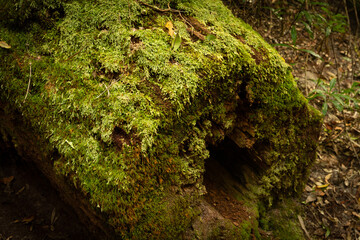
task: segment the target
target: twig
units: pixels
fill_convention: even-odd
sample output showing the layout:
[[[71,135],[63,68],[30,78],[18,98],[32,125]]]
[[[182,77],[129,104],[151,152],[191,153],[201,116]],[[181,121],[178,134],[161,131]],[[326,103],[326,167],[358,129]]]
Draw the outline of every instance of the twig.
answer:
[[[63,62],[67,62],[68,61],[81,52],[85,46],[84,44],[77,52],[65,60],[63,60]]]
[[[300,7],[300,10],[295,17],[290,25],[288,29],[285,33],[282,33],[282,37],[283,36],[287,35],[290,31],[292,27],[296,22],[298,19],[300,15],[304,10],[304,8],[303,10],[305,4],[306,4],[305,0]]]
[[[356,35],[356,39],[358,36],[358,35],[360,27],[360,23],[358,13],[357,5],[355,1],[356,0],[353,0],[354,9],[355,13],[356,23],[357,21]]]
[[[335,65],[337,73],[337,87],[339,92],[341,91],[341,87],[340,83],[341,77],[340,79],[339,65],[337,59],[336,53],[335,50],[335,46],[333,38],[333,36],[331,33],[330,37],[331,45],[334,57]]]
[[[110,85],[106,87],[107,88],[94,99],[96,99],[103,95],[105,92],[108,92],[108,97],[110,94],[109,89],[111,88],[113,84],[117,83],[120,79],[120,78],[114,81],[112,81]]]
[[[353,83],[354,77],[354,59],[352,51],[352,40],[351,25],[350,18],[347,6],[346,0],[343,0],[343,1],[345,8],[346,15],[347,19],[349,35],[349,47],[348,51],[350,54],[352,58],[352,71],[351,84]]]
[[[168,3],[168,9],[161,9],[156,6],[151,5],[140,0],[135,0],[139,3],[143,5],[151,8],[157,11],[164,12],[170,12],[179,13],[184,12],[179,10],[173,9],[171,9]]]
[[[31,67],[32,63],[30,61],[29,66],[30,64],[30,69],[29,78],[27,90],[23,103],[25,103],[27,97],[29,92],[31,82],[31,78],[32,68]]]
[[[299,215],[297,216],[302,229],[305,233],[308,239],[310,240],[312,239],[309,234],[306,228],[303,220],[301,216]]]
[[[307,71],[308,65],[308,61],[309,53],[306,53],[305,69],[305,89],[306,97],[310,96],[309,95],[308,86]]]
[[[267,33],[267,36],[270,36],[272,31],[273,25],[273,16],[272,11],[273,10],[269,9],[270,16],[270,20],[269,29]]]
[[[186,19],[183,17],[181,13],[179,13],[180,17],[184,20],[184,22],[189,24],[190,25],[193,30],[194,28],[194,26],[190,23],[192,22],[190,22]]]
[[[131,9],[130,0],[128,0],[128,18],[129,16],[130,26],[131,24]]]

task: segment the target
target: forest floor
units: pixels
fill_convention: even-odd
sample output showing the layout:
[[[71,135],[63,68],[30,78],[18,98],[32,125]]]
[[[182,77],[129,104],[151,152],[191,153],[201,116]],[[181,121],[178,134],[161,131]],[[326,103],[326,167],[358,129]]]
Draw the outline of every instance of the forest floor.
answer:
[[[308,239],[335,239],[356,240],[360,239],[360,161],[359,157],[360,149],[360,121],[359,110],[352,109],[353,105],[344,103],[344,111],[339,111],[336,107],[338,94],[353,91],[353,93],[348,95],[359,99],[360,86],[354,87],[354,83],[360,83],[360,61],[359,51],[360,41],[353,33],[348,30],[343,33],[333,32],[327,37],[320,31],[314,34],[314,38],[310,37],[301,21],[294,21],[296,17],[302,10],[290,5],[286,7],[286,12],[280,17],[275,16],[274,11],[269,8],[260,13],[248,8],[237,8],[236,14],[247,22],[264,37],[266,41],[274,46],[284,58],[286,62],[292,66],[295,79],[300,89],[305,96],[310,96],[311,92],[316,89],[326,97],[328,108],[324,120],[317,155],[317,159],[312,169],[301,199],[303,210],[302,218],[303,222],[302,227]],[[315,107],[321,111],[325,100],[317,98],[309,102]],[[335,87],[331,88],[331,79],[336,79]],[[296,30],[296,36],[291,34],[292,25]],[[311,50],[314,54],[294,48]],[[296,39],[296,45],[292,44],[293,39]],[[341,14],[346,17],[345,11]],[[290,47],[283,44],[294,46]]]

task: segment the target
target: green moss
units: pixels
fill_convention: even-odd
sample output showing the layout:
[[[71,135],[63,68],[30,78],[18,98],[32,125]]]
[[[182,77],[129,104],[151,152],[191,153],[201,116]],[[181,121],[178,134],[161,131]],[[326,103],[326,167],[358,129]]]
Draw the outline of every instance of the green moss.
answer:
[[[218,226],[214,228],[209,239],[227,239],[231,240],[240,239],[244,240],[257,239],[261,239],[257,226],[254,226],[254,222],[252,221],[244,221],[237,227],[232,224],[233,223],[227,222]]]
[[[41,21],[44,26],[50,26],[52,22],[59,18],[61,14],[63,1],[59,0],[30,0],[26,1],[16,0],[14,1],[0,0],[0,3],[2,7],[0,10],[0,21],[6,21],[7,23],[17,27],[24,27],[28,21],[34,20]]]
[[[270,210],[262,206],[260,209],[261,214],[259,222],[261,228],[268,231],[272,231],[273,235],[276,239],[287,240],[293,239],[300,240],[305,239],[304,235],[299,223],[298,215],[301,215],[301,209],[297,203],[292,199],[288,199],[290,200],[283,201],[277,204]]]
[[[4,21],[0,30],[1,39],[11,45],[11,49],[0,49],[2,71],[0,76],[1,102],[5,102],[21,114],[61,157],[54,162],[54,169],[60,174],[68,177],[75,187],[87,195],[94,208],[106,215],[110,224],[125,238],[140,236],[145,233],[149,235],[167,234],[178,236],[190,222],[193,210],[189,204],[181,204],[172,208],[177,221],[182,223],[170,230],[160,226],[170,226],[176,220],[162,216],[167,208],[168,189],[172,185],[194,185],[200,190],[205,161],[208,157],[207,142],[221,141],[225,134],[230,133],[236,124],[239,109],[247,109],[246,118],[255,129],[256,143],[254,147],[263,157],[262,161],[270,167],[257,187],[259,195],[270,201],[275,193],[280,196],[300,191],[303,181],[303,176],[314,157],[316,140],[310,141],[303,130],[319,124],[320,115],[309,107],[293,81],[290,70],[281,57],[256,33],[248,25],[232,16],[231,12],[219,1],[204,2],[199,0],[175,1],[172,6],[184,11],[184,16],[192,16],[217,37],[212,41],[195,39],[186,29],[192,26],[177,14],[160,14],[134,1],[120,0],[101,0],[97,1],[73,1],[61,4],[65,16],[54,22],[54,26],[44,29],[36,22],[30,22],[25,30],[15,30]],[[172,39],[164,28],[165,22],[172,20],[176,29],[182,36],[182,45],[177,51],[171,50]],[[24,102],[29,78],[31,82],[29,94]],[[222,129],[223,134],[214,135],[214,129]],[[159,6],[164,2],[156,1]]]

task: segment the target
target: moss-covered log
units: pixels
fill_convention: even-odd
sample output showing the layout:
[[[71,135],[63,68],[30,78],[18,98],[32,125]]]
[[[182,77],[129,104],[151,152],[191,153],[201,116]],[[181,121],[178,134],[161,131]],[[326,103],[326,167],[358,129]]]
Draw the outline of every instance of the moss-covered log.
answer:
[[[168,5],[160,1],[97,0],[93,1],[47,1],[43,4],[31,5],[40,8],[29,14],[25,21],[10,5],[6,16],[2,18],[0,36],[12,48],[0,48],[0,93],[1,109],[0,128],[2,137],[13,144],[23,156],[33,160],[78,212],[96,231],[105,232],[104,238],[115,236],[137,239],[159,239],[192,238],[188,230],[191,225],[195,228],[194,234],[204,238],[220,234],[214,225],[204,227],[204,223],[199,223],[198,217],[211,209],[202,197],[206,190],[203,183],[205,163],[209,157],[209,149],[224,148],[224,143],[234,146],[224,162],[231,175],[240,175],[235,198],[245,204],[254,218],[245,220],[235,228],[230,221],[223,226],[234,230],[231,236],[249,237],[257,232],[258,203],[271,204],[274,200],[301,192],[308,169],[315,158],[315,150],[321,122],[320,114],[310,107],[293,80],[291,69],[280,55],[243,21],[234,17],[220,0],[205,1],[201,0],[173,1]],[[216,218],[221,225],[227,219]]]

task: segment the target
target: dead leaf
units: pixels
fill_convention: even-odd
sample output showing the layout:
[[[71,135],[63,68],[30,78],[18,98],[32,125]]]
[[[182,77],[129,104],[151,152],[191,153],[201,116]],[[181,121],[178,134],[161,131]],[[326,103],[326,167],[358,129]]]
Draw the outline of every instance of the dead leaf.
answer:
[[[0,179],[0,183],[1,182],[7,185],[11,183],[14,178],[14,176],[9,176],[11,177],[7,177]]]
[[[327,184],[328,186],[329,184],[329,179],[331,178],[332,174],[333,173],[330,173],[325,176],[325,181]]]
[[[315,193],[313,192],[309,194],[305,201],[305,203],[308,203],[313,202],[317,200],[317,197]]]
[[[305,190],[305,191],[309,192],[313,191],[313,187],[312,189],[309,185],[306,185]]]
[[[29,223],[33,221],[35,217],[34,216],[30,216],[32,217],[24,218],[20,221],[24,223]]]
[[[4,41],[0,41],[0,47],[4,48],[9,49],[12,47],[9,45]]]
[[[320,189],[316,188],[315,190],[316,196],[321,196],[321,197],[325,195],[324,191],[322,190],[324,189]]]
[[[347,171],[347,167],[343,164],[342,163],[340,167],[342,171]]]
[[[356,212],[352,212],[352,214],[360,219],[360,214]]]
[[[53,224],[55,223],[57,219],[56,215],[56,211],[55,207],[52,211],[51,218],[50,217],[51,223],[51,225],[55,225]]]
[[[315,230],[313,234],[319,236],[323,236],[325,233],[325,231],[321,228],[317,228],[319,229]]]
[[[174,27],[172,22],[170,21],[168,21],[165,26],[168,30],[168,34],[172,37],[174,37],[175,32],[174,31]]]

